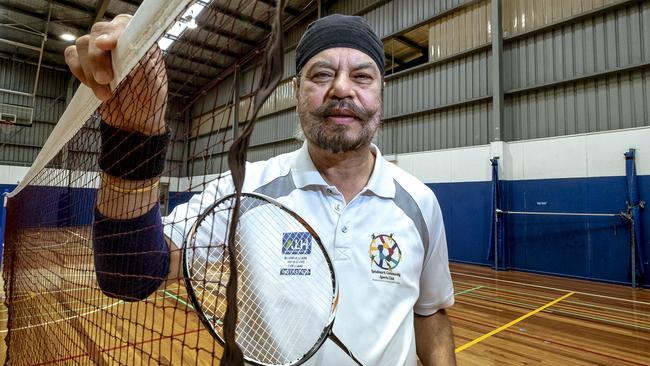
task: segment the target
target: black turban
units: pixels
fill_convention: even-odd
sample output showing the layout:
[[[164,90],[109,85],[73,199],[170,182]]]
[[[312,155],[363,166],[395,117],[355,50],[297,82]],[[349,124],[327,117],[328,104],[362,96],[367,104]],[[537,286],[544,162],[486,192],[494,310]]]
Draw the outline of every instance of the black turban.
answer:
[[[383,43],[370,27],[363,17],[355,16],[350,16],[337,14],[333,14],[322,18],[315,21],[309,25],[298,44],[296,51],[296,72],[299,73],[306,63],[315,55],[322,51],[330,48],[341,47],[356,49],[366,54],[374,60],[378,67],[382,76],[385,74],[384,51]]]

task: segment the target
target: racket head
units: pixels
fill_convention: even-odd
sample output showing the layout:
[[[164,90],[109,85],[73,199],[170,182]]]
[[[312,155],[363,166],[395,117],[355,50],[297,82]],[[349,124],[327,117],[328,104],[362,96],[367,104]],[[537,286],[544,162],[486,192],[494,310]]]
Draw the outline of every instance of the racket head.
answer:
[[[256,365],[301,365],[315,354],[331,332],[338,301],[338,288],[333,265],[320,238],[307,222],[286,206],[267,196],[256,193],[242,193],[235,245],[239,277],[237,296],[239,311],[236,338],[247,362]],[[226,289],[229,276],[229,246],[225,244],[237,195],[230,194],[213,203],[199,215],[184,241],[182,253],[182,268],[189,297],[202,322],[216,340],[224,344],[222,324],[226,308]]]

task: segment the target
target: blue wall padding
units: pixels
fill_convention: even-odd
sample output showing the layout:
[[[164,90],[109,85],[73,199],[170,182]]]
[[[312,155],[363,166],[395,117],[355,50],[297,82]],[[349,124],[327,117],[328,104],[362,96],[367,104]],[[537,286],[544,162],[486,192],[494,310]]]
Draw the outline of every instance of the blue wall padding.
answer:
[[[96,194],[96,189],[38,186],[26,186],[14,199],[17,203],[17,208],[11,212],[17,217],[8,218],[19,223],[21,227],[59,227],[89,225],[93,218],[93,210]]]
[[[435,193],[441,206],[447,234],[449,255],[451,259],[462,262],[478,264],[490,264],[487,260],[487,247],[490,240],[490,234],[491,218],[489,214],[490,210],[491,190],[491,182],[482,182],[440,183],[427,184]]]
[[[168,211],[166,212],[171,212],[174,208],[180,204],[182,204],[188,202],[192,196],[199,192],[170,192],[169,195]]]
[[[630,283],[629,271],[630,257],[627,223],[620,218],[605,218],[516,216],[508,215],[506,219],[506,245],[512,268],[516,269],[620,283]],[[609,213],[617,213],[626,211],[627,189],[625,176],[612,177],[501,181],[502,209],[513,211],[543,211]],[[448,240],[450,260],[454,261],[487,265],[493,265],[487,259],[487,249],[490,238],[491,214],[491,181],[479,182],[436,183],[427,185],[436,193],[442,209]],[[20,195],[20,209],[13,209],[8,220],[18,220],[26,226],[73,226],[90,224],[92,217],[96,190],[76,188],[29,186]],[[650,201],[650,176],[638,176],[639,195],[642,200]],[[179,204],[187,202],[194,193],[188,192],[170,193],[169,212]],[[650,233],[650,207],[640,212],[641,232]],[[650,267],[646,259],[644,265],[645,273],[640,282],[646,286],[650,285]],[[645,235],[639,243],[646,253],[650,253],[650,235]],[[5,188],[14,189],[14,185],[0,185],[0,189]]]
[[[41,186],[26,186],[15,199],[19,202],[19,208],[12,213],[18,217],[11,218],[20,222],[22,227],[60,227],[90,225],[93,219],[93,209],[96,198],[96,189]],[[169,211],[179,204],[189,201],[193,193],[189,192],[170,192]]]
[[[630,283],[629,271],[630,263],[629,232],[626,221],[617,217],[524,216],[509,215],[505,217],[507,254],[512,268],[516,269],[620,283]],[[627,188],[625,176],[611,177],[501,181],[502,209],[512,211],[618,213],[626,211]],[[437,196],[443,212],[449,247],[449,256],[452,261],[491,265],[486,259],[491,219],[491,182],[428,184]],[[650,198],[650,176],[638,176],[638,183],[641,200]],[[644,232],[650,231],[650,215],[642,211],[640,221]],[[650,249],[650,241],[644,237],[641,245],[647,253]],[[646,287],[650,281],[647,261],[644,282]]]
[[[606,280],[616,282],[627,282],[628,257],[629,240],[624,220],[620,218],[551,216],[528,216],[506,215],[506,240],[512,261],[512,268],[579,277]],[[619,213],[625,211],[626,186],[624,177],[608,177],[604,178],[590,178],[534,180],[503,182],[508,187],[505,202],[507,210],[515,211],[568,212],[599,213]],[[595,264],[604,261],[611,264],[602,266]]]

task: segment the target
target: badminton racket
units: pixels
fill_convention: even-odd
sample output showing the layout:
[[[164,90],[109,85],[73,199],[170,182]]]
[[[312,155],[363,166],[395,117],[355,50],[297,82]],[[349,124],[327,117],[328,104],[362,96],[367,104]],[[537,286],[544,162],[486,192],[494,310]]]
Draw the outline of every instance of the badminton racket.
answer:
[[[254,365],[300,365],[312,357],[328,338],[340,347],[357,365],[363,365],[332,331],[338,300],[338,289],[333,265],[318,235],[300,216],[272,198],[257,193],[242,193],[234,242],[239,278],[237,297],[239,311],[236,332],[236,340],[247,362]],[[183,272],[188,294],[203,324],[220,343],[224,344],[222,324],[226,308],[226,289],[229,277],[228,232],[237,195],[232,194],[223,197],[203,211],[190,230],[183,247]]]

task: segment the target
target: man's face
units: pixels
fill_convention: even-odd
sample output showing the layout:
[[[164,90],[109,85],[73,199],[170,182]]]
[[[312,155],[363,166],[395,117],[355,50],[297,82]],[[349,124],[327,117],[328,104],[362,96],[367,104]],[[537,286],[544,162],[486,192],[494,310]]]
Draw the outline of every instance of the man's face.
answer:
[[[369,145],[377,130],[381,119],[381,97],[383,80],[376,64],[368,55],[355,49],[345,48],[331,48],[318,53],[306,63],[301,72],[297,94],[298,102],[297,108],[303,133],[308,141],[325,150],[335,153],[351,151]]]

